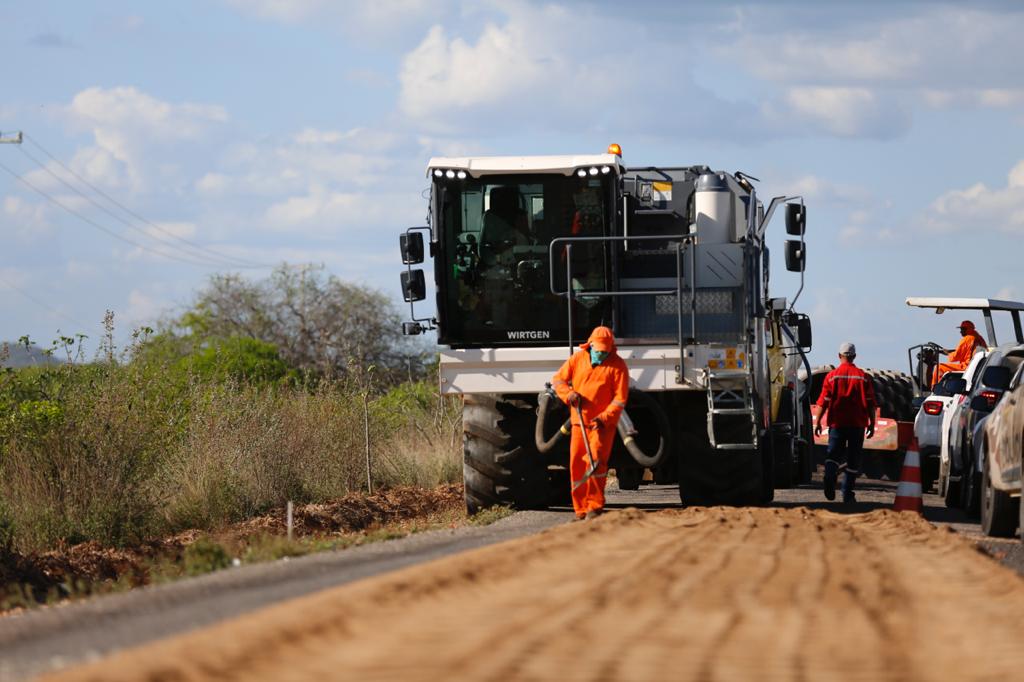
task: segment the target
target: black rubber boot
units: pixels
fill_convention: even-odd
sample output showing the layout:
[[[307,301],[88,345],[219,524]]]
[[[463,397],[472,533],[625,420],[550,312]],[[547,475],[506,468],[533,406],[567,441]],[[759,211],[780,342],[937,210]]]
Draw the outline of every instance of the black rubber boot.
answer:
[[[832,460],[826,460],[824,470],[824,496],[830,501],[835,499],[837,477],[838,475],[838,463]]]
[[[856,502],[855,492],[854,491],[855,483],[857,478],[858,472],[851,473],[848,469],[845,474],[844,482],[842,491],[844,504],[852,504]]]

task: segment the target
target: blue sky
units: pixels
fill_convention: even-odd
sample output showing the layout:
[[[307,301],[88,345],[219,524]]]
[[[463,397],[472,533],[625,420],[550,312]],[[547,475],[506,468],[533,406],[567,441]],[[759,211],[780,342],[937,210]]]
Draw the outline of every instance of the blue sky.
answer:
[[[592,153],[618,141],[627,165],[701,164],[760,177],[759,195],[802,194],[808,203],[808,274],[800,306],[815,322],[814,364],[829,362],[841,340],[857,342],[862,366],[905,368],[907,346],[929,339],[952,346],[959,317],[910,310],[902,303],[907,295],[1024,297],[1024,40],[1024,4],[1008,2],[583,3],[275,0],[85,3],[81,2],[2,2],[0,132],[25,131],[24,145],[0,145],[0,163],[79,216],[71,214],[0,169],[0,338],[52,339],[57,331],[97,334],[104,310],[114,309],[121,334],[177,309],[214,272],[241,271],[257,278],[267,271],[231,265],[320,262],[333,274],[398,295],[397,232],[424,222],[424,165],[432,155]],[[773,295],[792,296],[799,283],[783,270],[779,247]],[[66,168],[134,213],[128,215],[70,175]],[[777,245],[784,239],[781,219],[772,232]]]

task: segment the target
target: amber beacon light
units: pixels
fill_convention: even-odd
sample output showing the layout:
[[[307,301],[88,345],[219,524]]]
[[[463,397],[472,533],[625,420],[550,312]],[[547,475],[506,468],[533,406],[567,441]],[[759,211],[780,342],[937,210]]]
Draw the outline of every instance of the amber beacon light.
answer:
[[[620,157],[622,156],[622,151],[620,145],[616,143],[611,143],[607,149],[607,153],[616,155]]]

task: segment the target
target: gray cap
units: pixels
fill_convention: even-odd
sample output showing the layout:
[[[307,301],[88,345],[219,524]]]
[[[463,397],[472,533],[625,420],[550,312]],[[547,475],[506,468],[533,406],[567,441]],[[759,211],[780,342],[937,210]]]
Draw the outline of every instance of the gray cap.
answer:
[[[856,348],[854,344],[849,342],[843,342],[839,348],[839,355],[856,355]]]

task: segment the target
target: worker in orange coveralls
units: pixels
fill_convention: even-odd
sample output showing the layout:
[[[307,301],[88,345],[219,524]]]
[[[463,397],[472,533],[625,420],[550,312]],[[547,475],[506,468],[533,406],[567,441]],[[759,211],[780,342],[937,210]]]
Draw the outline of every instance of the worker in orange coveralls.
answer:
[[[965,320],[958,326],[962,337],[955,350],[943,349],[943,352],[949,353],[948,362],[941,363],[935,368],[932,385],[936,384],[947,371],[962,371],[966,369],[978,348],[987,349],[987,344],[982,336],[977,332],[974,324],[970,320]]]
[[[572,482],[572,500],[577,519],[592,518],[602,513],[605,501],[604,492],[610,455],[618,422],[628,397],[628,371],[624,362],[617,353],[613,333],[608,327],[600,326],[594,329],[588,341],[565,362],[553,378],[552,385],[559,398],[570,406],[572,429],[570,452],[570,474]],[[592,455],[597,464],[595,469],[589,460],[584,437],[589,442]],[[577,407],[582,413],[582,425]]]

